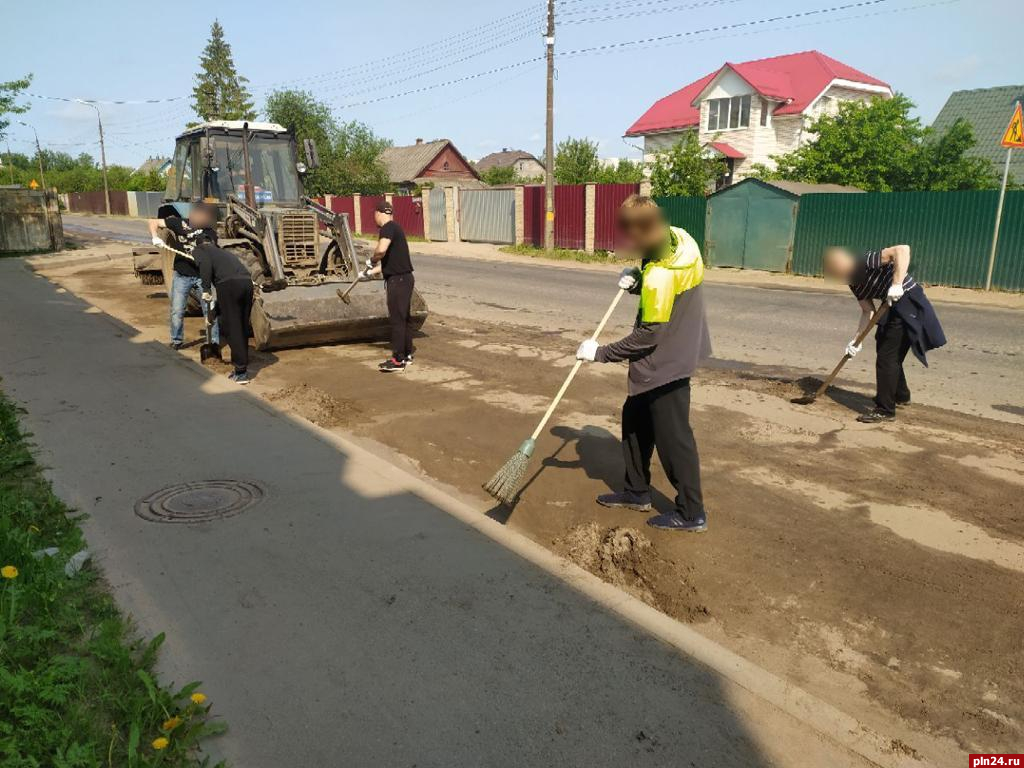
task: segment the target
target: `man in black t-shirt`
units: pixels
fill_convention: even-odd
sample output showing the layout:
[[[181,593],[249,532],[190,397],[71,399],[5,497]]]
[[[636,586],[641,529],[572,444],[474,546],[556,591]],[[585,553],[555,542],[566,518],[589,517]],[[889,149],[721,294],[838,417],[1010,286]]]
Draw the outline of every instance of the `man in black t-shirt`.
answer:
[[[383,372],[402,372],[413,360],[413,343],[412,339],[414,327],[411,315],[411,302],[415,283],[407,239],[403,230],[393,219],[393,208],[390,202],[383,201],[377,205],[373,218],[379,229],[379,240],[373,255],[366,265],[371,270],[380,266],[386,285],[387,303],[391,327],[392,357],[378,367]]]
[[[158,229],[164,227],[173,234],[173,242],[166,244],[188,255],[174,254],[172,285],[167,287],[170,303],[170,346],[176,350],[182,347],[184,340],[184,317],[189,294],[194,294],[201,303],[204,314],[208,311],[208,304],[201,299],[202,291],[199,271],[192,254],[195,246],[203,242],[217,242],[216,225],[216,206],[202,202],[193,204],[187,219],[176,216],[149,220],[148,225],[153,244],[159,248],[165,247],[165,242],[158,234]],[[219,343],[219,325],[215,319],[211,331],[213,343]]]
[[[248,358],[248,339],[251,334],[251,315],[254,298],[254,288],[249,270],[236,255],[227,250],[218,247],[214,241],[206,240],[198,244],[193,252],[199,269],[204,301],[209,302],[213,300],[212,291],[216,286],[219,317],[230,347],[233,372],[230,376],[232,381],[244,385],[249,383],[247,370]]]

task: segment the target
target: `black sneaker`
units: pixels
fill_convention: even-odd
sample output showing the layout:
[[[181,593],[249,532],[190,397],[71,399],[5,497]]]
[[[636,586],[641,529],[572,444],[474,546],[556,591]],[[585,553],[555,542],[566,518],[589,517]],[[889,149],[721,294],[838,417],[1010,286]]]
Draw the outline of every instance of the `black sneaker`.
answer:
[[[911,399],[907,398],[906,400],[897,400],[895,404],[897,408],[907,407],[911,405]]]
[[[895,415],[886,413],[877,409],[875,409],[867,413],[858,416],[857,421],[866,424],[875,424],[895,421]]]
[[[698,533],[707,531],[707,522],[706,513],[693,520],[686,520],[677,512],[658,515],[647,520],[647,525],[653,528],[662,530]]]
[[[229,379],[237,384],[242,385],[247,385],[251,382],[246,372],[234,372],[229,375]]]
[[[185,345],[181,342],[171,342],[169,345],[170,349],[176,351],[180,351]]]
[[[615,508],[624,508],[642,512],[646,512],[652,510],[652,502],[649,494],[637,494],[626,491],[623,492],[604,494],[597,497],[596,502],[604,507]]]
[[[379,371],[387,373],[396,372],[404,372],[406,366],[406,362],[392,358],[379,365]]]

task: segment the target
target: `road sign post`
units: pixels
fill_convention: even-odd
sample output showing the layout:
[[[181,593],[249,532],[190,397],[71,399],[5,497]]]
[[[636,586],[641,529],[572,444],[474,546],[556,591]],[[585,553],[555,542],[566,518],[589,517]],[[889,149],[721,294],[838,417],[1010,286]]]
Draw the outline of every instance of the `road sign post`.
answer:
[[[992,283],[995,262],[1009,172],[1010,171],[1013,148],[1024,148],[1024,117],[1021,104],[1018,100],[1013,116],[1001,141],[1002,146],[1007,148],[1006,158],[996,213],[995,225],[987,271],[985,290],[990,292]]]

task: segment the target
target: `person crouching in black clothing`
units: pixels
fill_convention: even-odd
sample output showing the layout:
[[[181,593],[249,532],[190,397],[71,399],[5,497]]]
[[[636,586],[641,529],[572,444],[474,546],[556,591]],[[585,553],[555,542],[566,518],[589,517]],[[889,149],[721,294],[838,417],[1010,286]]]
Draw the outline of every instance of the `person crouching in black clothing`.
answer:
[[[250,273],[238,257],[208,239],[196,245],[193,253],[199,269],[204,301],[211,302],[213,289],[216,288],[216,301],[220,319],[221,337],[226,338],[230,348],[233,371],[228,378],[241,385],[248,385],[248,339],[251,334],[250,318],[253,305],[254,291]]]
[[[380,266],[385,282],[391,330],[392,357],[379,366],[380,372],[401,372],[412,362],[414,325],[411,310],[411,304],[415,283],[407,239],[402,227],[393,220],[393,206],[384,200],[376,206],[374,220],[379,229],[379,238],[377,246],[367,265],[370,270]]]

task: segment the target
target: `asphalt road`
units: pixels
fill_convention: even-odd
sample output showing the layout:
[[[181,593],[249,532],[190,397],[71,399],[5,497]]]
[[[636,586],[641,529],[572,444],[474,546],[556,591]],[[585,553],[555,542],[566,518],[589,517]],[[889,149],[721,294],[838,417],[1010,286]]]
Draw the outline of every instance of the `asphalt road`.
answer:
[[[867,765],[782,712],[633,626],[446,511],[439,500],[393,468],[352,448],[340,447],[247,392],[154,342],[27,270],[20,259],[0,260],[0,372],[5,393],[26,408],[25,423],[60,496],[84,514],[87,537],[118,600],[148,636],[165,630],[161,667],[166,681],[201,680],[216,714],[229,722],[229,734],[212,745],[215,754],[247,768],[290,766],[546,767],[556,765],[597,767],[707,765],[749,768],[816,764],[848,768]],[[161,488],[201,480],[255,480],[265,491],[261,503],[237,515],[189,525],[152,522],[137,515],[137,504]],[[225,497],[214,494],[166,505],[180,514]]]
[[[715,364],[790,376],[826,375],[842,355],[847,342],[854,334],[860,311],[853,299],[826,291],[733,285],[709,281],[707,288]],[[433,311],[452,316],[547,328],[566,335],[567,349],[573,349],[573,339],[588,336],[616,291],[614,275],[572,267],[510,263],[417,254],[417,285]],[[1024,424],[1024,311],[935,302],[950,344],[929,355],[930,368],[926,371],[914,359],[908,358],[908,376],[915,401]],[[143,221],[65,215],[67,231],[148,243]],[[873,383],[874,350],[869,342],[862,353],[844,369],[840,382],[870,390]],[[604,337],[624,332],[632,320],[632,307],[624,300]]]

